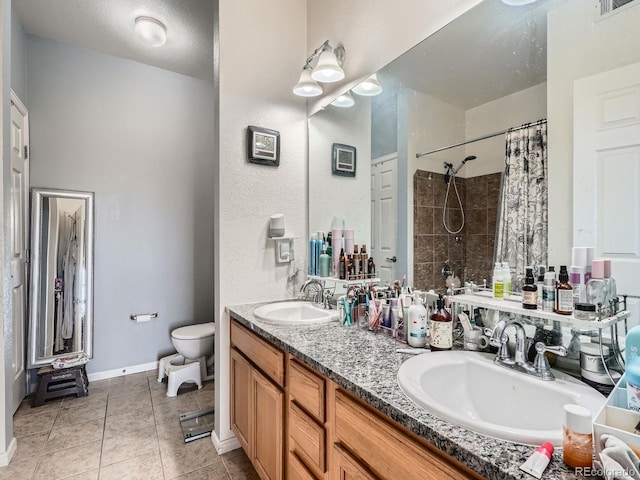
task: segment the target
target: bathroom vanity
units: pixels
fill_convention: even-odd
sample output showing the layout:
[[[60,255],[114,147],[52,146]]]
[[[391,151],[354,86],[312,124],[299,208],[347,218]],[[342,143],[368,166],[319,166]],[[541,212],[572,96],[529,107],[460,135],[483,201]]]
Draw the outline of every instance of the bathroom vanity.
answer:
[[[264,323],[252,314],[261,304],[226,307],[231,319],[231,426],[262,479],[418,478],[423,479],[523,479],[529,477],[518,468],[535,448],[486,437],[434,417],[412,402],[401,392],[397,382],[398,369],[410,356],[395,351],[406,346],[383,335],[335,323],[313,326],[295,326]],[[565,479],[578,478],[562,461],[558,450],[544,475],[549,479]],[[489,391],[477,395],[491,395]]]

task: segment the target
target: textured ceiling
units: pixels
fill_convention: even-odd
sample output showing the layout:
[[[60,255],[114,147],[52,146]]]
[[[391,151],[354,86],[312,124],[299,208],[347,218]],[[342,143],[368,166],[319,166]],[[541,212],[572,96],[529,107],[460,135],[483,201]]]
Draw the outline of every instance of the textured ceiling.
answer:
[[[26,32],[30,34],[124,58],[205,80],[213,80],[213,0],[155,0],[151,1],[131,0],[13,0],[13,7]],[[160,47],[147,46],[138,40],[134,32],[134,20],[140,16],[148,16],[158,19],[167,27],[167,43]]]

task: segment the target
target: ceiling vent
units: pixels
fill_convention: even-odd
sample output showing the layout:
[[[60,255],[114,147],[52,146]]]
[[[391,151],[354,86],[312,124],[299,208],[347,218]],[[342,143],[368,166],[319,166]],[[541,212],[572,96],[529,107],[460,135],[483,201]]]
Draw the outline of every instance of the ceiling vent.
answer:
[[[608,17],[614,13],[617,13],[624,10],[628,7],[635,5],[640,4],[640,0],[595,0],[596,14],[596,21],[601,20]]]

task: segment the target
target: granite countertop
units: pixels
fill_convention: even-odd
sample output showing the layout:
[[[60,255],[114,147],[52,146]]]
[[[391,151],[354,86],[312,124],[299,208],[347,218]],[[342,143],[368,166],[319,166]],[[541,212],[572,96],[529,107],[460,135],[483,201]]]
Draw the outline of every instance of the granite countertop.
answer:
[[[373,333],[355,326],[346,327],[336,322],[322,325],[306,326],[290,326],[269,324],[259,320],[252,314],[256,308],[269,302],[261,303],[229,306],[225,309],[231,316],[263,338],[326,376],[376,409],[425,439],[441,450],[490,480],[525,479],[535,478],[518,469],[536,448],[494,439],[457,426],[433,416],[407,398],[396,383],[399,366],[412,356],[395,352],[408,346],[380,333]],[[581,478],[563,463],[561,448],[557,448],[543,477],[549,480],[568,480]]]

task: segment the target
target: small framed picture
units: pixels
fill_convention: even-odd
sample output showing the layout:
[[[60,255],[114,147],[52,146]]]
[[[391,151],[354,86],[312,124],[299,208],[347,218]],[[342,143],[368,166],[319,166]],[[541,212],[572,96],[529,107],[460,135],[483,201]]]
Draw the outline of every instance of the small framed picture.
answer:
[[[249,125],[247,129],[248,135],[247,143],[248,147],[248,158],[249,162],[265,165],[275,166],[279,166],[280,148],[280,135],[278,131]]]
[[[334,143],[332,147],[332,173],[335,175],[355,177],[356,173],[356,148],[352,146],[342,144]]]

